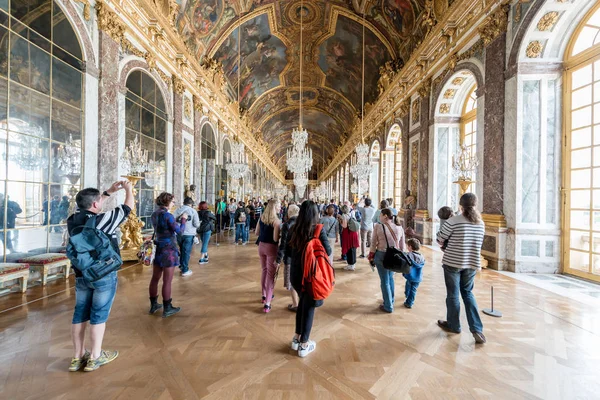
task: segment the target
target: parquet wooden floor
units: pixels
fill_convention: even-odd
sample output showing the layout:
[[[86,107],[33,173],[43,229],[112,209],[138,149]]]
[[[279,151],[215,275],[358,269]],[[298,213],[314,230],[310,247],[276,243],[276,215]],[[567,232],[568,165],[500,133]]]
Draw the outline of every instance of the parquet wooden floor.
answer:
[[[439,253],[426,249],[427,265],[413,310],[400,307],[391,315],[376,310],[381,300],[378,275],[361,259],[356,272],[343,272],[338,262],[336,292],[317,311],[312,337],[317,343],[317,351],[302,360],[288,348],[294,329],[294,315],[285,309],[289,301],[280,277],[271,314],[264,315],[260,301],[260,268],[256,246],[222,245],[210,248],[211,262],[203,267],[193,263],[194,274],[187,278],[175,277],[173,287],[174,304],[182,307],[182,313],[167,319],[148,315],[147,287],[151,269],[137,265],[120,272],[118,292],[107,329],[105,348],[120,350],[120,358],[92,373],[67,373],[71,355],[70,323],[74,301],[74,288],[57,281],[44,290],[32,289],[26,299],[51,292],[52,296],[0,313],[0,399],[301,399],[549,399],[600,398],[600,311],[489,270],[477,276],[475,291],[480,308],[489,307],[491,284],[495,287],[496,306],[505,313],[501,320],[482,315],[488,344],[475,347],[463,313],[463,335],[449,335],[439,330],[434,321],[445,316],[445,291]],[[14,306],[21,295],[13,294],[0,299],[0,311]],[[396,276],[397,297],[402,300],[403,277]]]

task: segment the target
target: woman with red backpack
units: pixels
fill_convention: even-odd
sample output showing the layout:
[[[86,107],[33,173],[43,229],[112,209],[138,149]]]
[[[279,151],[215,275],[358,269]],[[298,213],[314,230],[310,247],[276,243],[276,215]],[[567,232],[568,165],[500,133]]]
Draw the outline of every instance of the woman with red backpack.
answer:
[[[299,295],[298,308],[296,314],[296,324],[295,333],[291,345],[292,350],[298,351],[299,357],[304,357],[316,349],[316,342],[309,340],[314,317],[315,308],[323,304],[323,300],[315,300],[312,289],[305,284],[305,257],[314,257],[314,254],[304,254],[310,241],[314,238],[316,230],[320,231],[318,238],[319,244],[310,248],[321,247],[329,256],[332,252],[326,232],[322,229],[322,225],[318,224],[319,220],[319,211],[317,205],[312,201],[303,201],[296,222],[290,229],[290,236],[285,253],[291,255],[291,268],[290,272],[291,284]]]

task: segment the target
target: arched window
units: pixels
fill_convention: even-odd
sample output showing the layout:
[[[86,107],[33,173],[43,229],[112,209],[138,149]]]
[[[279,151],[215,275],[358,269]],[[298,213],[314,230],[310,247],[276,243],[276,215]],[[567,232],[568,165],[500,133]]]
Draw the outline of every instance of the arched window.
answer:
[[[465,100],[460,121],[460,144],[466,146],[472,156],[476,156],[477,146],[477,98],[475,92],[477,87],[473,86],[470,90]],[[475,193],[476,189],[475,187],[476,183],[472,183],[468,191]],[[473,181],[476,181],[475,173],[473,173]]]
[[[344,202],[349,200],[350,183],[349,164],[347,163],[344,169],[344,179],[343,194],[343,198]]]
[[[153,78],[144,72],[138,70],[132,72],[128,77],[126,82],[127,90],[125,111],[126,109],[126,146],[137,137],[141,143],[142,149],[148,151],[150,161],[158,162],[162,172],[156,181],[142,180],[137,184],[137,194],[136,205],[140,219],[145,223],[144,228],[152,228],[150,219],[155,207],[154,201],[158,194],[166,189],[166,151],[167,119],[165,109],[165,105],[162,94]]]
[[[74,206],[74,199],[71,195],[80,189],[83,160],[82,153],[83,123],[83,56],[76,34],[60,7],[52,0],[39,0],[34,2],[6,2],[0,3],[0,151],[2,158],[0,165],[0,260],[15,261],[26,253],[35,254],[60,250],[65,221]]]
[[[200,194],[201,198],[211,204],[215,203],[216,199],[215,186],[216,160],[217,148],[216,138],[212,126],[206,122],[202,128],[201,141],[201,190]]]
[[[396,207],[401,203],[401,190],[402,186],[401,181],[402,174],[401,169],[402,164],[401,159],[401,130],[398,125],[394,125],[390,130],[387,137],[385,151],[381,151],[381,199],[393,199],[393,206]]]
[[[371,146],[370,159],[371,164],[372,168],[370,178],[370,196],[374,204],[377,204],[379,201],[379,171],[380,157],[381,149],[379,141],[375,140]]]
[[[566,53],[566,95],[564,101],[566,134],[567,133],[566,153],[564,159],[566,197],[565,201],[564,236],[565,255],[564,260],[565,272],[595,280],[600,282],[600,142],[599,138],[600,122],[600,5],[597,5],[576,30]]]

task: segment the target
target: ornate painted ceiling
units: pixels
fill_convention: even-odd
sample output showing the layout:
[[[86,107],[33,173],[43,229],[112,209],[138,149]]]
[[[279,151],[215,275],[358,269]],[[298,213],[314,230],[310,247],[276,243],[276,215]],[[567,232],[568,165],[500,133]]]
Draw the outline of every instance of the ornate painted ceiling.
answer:
[[[378,84],[380,68],[390,60],[397,67],[401,66],[425,35],[420,19],[426,0],[305,0],[302,9],[300,0],[236,0],[181,0],[180,11],[176,21],[178,31],[188,48],[201,62],[209,58],[220,62],[230,84],[231,101],[237,101],[238,71],[240,78],[239,87],[240,105],[257,137],[264,140],[278,166],[284,169],[286,149],[290,146],[292,129],[299,124],[299,102],[300,18],[301,12],[304,26],[303,71],[302,77],[304,114],[303,125],[309,132],[309,144],[313,150],[315,170],[320,170],[346,140],[361,110],[362,83],[363,20],[365,27],[365,103],[373,103],[379,94]],[[241,63],[238,67],[238,39],[240,44]],[[361,15],[365,9],[365,21]]]

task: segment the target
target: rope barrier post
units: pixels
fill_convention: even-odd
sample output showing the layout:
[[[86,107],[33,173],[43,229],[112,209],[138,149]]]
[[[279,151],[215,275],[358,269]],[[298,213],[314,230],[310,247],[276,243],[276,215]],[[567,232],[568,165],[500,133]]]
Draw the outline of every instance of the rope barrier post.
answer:
[[[491,309],[483,309],[482,312],[487,315],[498,318],[502,317],[502,312],[494,309],[494,288],[495,287],[491,286]]]

